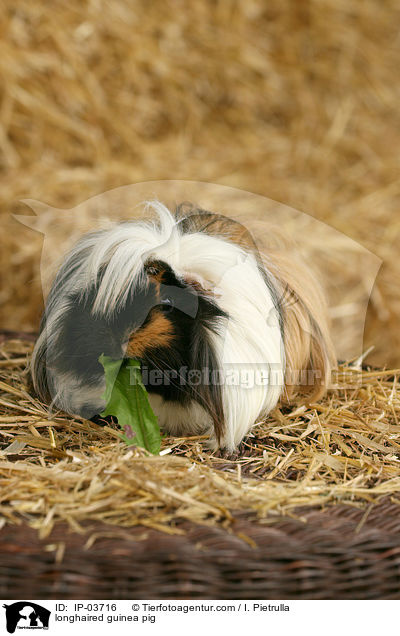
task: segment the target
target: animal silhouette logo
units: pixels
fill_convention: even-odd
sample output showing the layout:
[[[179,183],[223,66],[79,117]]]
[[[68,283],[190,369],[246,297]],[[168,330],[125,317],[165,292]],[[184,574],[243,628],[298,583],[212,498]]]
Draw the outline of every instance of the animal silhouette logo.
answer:
[[[8,633],[13,634],[17,628],[20,629],[48,629],[49,621],[51,612],[47,609],[37,604],[30,601],[21,601],[9,605],[5,604],[3,606],[6,611],[6,626]]]

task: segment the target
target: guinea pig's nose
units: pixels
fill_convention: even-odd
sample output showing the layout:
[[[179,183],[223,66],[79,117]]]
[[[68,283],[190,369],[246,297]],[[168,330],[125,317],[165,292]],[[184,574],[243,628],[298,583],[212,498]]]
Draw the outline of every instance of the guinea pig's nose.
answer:
[[[161,284],[161,295],[160,304],[163,312],[167,313],[175,309],[179,310],[194,319],[198,310],[198,295],[192,291],[186,288],[182,288],[175,286]]]
[[[105,406],[104,407],[104,403],[95,403],[91,404],[90,403],[82,405],[79,409],[79,415],[84,418],[89,420],[90,419],[104,410]]]
[[[173,298],[169,295],[165,295],[161,300],[161,306],[164,313],[168,313],[173,310],[174,306],[174,302]]]

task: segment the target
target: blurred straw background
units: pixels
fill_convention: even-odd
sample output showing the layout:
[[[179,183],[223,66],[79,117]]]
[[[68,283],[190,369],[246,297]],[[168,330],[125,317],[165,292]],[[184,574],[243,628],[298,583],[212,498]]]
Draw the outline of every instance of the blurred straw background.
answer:
[[[0,201],[1,211],[0,262],[0,328],[36,331],[42,307],[39,267],[42,238],[10,217],[10,213],[30,214],[20,199],[35,198],[53,206],[71,208],[92,196],[118,186],[153,179],[191,179],[241,188],[280,201],[326,222],[377,254],[384,261],[370,302],[365,343],[376,347],[368,359],[375,364],[395,366],[400,363],[400,261],[397,254],[400,237],[400,191],[399,168],[400,130],[400,4],[395,0],[201,0],[189,3],[178,0],[147,2],[143,0],[56,0],[49,5],[39,0],[3,0],[0,5]],[[343,281],[343,294],[351,294],[354,277]]]

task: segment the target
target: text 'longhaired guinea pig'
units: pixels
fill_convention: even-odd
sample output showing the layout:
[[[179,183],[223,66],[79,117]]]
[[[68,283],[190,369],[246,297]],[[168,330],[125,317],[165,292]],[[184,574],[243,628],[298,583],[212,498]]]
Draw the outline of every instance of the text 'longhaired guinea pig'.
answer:
[[[40,397],[56,408],[89,418],[103,410],[104,372],[98,358],[103,354],[115,359],[134,358],[140,361],[144,383],[149,393],[150,402],[162,429],[169,433],[182,435],[209,434],[211,446],[234,450],[254,423],[274,408],[280,398],[287,400],[296,395],[317,398],[323,393],[329,380],[334,357],[328,329],[323,297],[308,269],[275,250],[261,256],[251,235],[242,225],[226,217],[185,205],[178,206],[173,215],[160,201],[149,204],[149,219],[119,223],[112,228],[85,235],[67,256],[54,281],[48,298],[31,364],[33,386]]]

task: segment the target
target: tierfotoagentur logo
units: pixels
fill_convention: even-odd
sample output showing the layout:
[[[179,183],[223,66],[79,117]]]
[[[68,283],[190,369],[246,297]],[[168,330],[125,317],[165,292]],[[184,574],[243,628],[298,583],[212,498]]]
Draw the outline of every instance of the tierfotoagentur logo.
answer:
[[[13,634],[16,629],[48,629],[49,621],[51,612],[47,609],[37,604],[30,601],[21,601],[9,605],[5,604],[2,606],[5,608],[6,618],[6,626],[8,633]]]

